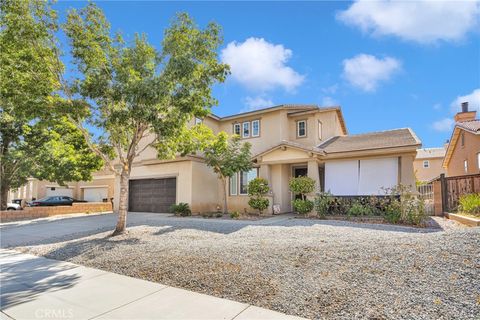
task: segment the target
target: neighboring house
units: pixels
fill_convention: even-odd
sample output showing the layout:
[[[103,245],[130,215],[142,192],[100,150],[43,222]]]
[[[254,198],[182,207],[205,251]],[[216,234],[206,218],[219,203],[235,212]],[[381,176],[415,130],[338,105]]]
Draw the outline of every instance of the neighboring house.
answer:
[[[335,195],[375,195],[384,194],[384,188],[392,187],[400,183],[415,188],[414,160],[421,143],[412,131],[408,128],[354,135],[348,135],[344,119],[340,107],[320,107],[309,105],[281,105],[270,108],[223,117],[210,115],[203,119],[193,119],[191,125],[202,122],[216,133],[222,131],[240,136],[243,141],[251,143],[252,160],[254,168],[248,172],[238,173],[229,179],[227,203],[230,211],[250,211],[248,204],[247,184],[256,177],[268,179],[271,189],[269,196],[270,204],[277,204],[282,212],[290,212],[293,196],[289,190],[289,179],[298,176],[308,176],[316,181],[317,191],[329,191]],[[147,147],[133,162],[129,186],[129,210],[141,212],[168,212],[171,204],[185,202],[189,204],[193,212],[215,212],[222,203],[222,186],[212,169],[206,165],[201,155],[191,155],[170,160],[159,160],[155,149]],[[114,198],[114,209],[118,208],[119,192],[119,178],[106,171],[94,173],[92,182],[78,182],[68,183],[68,188],[49,182],[32,179],[17,191],[10,193],[10,199],[19,198],[30,200],[52,195],[68,195],[78,199],[90,201],[103,201]],[[140,142],[139,150],[143,149],[153,138],[148,136]]]
[[[40,199],[47,196],[55,196],[59,195],[70,196],[77,199],[92,202],[97,202],[110,201],[114,194],[114,183],[115,181],[114,174],[105,170],[94,173],[92,181],[71,182],[67,183],[68,187],[60,186],[56,183],[46,181],[42,181],[32,178],[28,179],[27,184],[14,191],[10,191],[8,199],[22,199],[26,201],[30,201],[34,199]]]
[[[250,211],[248,204],[247,185],[254,177],[262,177],[268,180],[271,188],[270,203],[279,205],[281,213],[292,211],[291,202],[293,197],[289,190],[289,181],[293,176],[309,176],[317,182],[317,191],[329,191],[336,195],[361,195],[384,194],[383,188],[393,187],[399,183],[413,187],[415,183],[413,164],[417,149],[422,144],[409,128],[355,135],[348,135],[340,107],[321,108],[309,105],[282,105],[274,107],[223,117],[211,115],[203,119],[195,119],[192,124],[201,121],[215,132],[225,131],[230,134],[237,134],[246,142],[251,142],[254,168],[248,172],[242,172],[235,175],[229,180],[228,201],[229,211]],[[185,202],[189,204],[193,212],[216,211],[222,202],[222,189],[217,177],[205,163],[201,155],[194,155],[168,160],[158,160],[154,148],[148,148],[135,159],[131,172],[129,191],[129,211],[166,212],[173,203]],[[118,208],[119,177],[115,183],[114,206]],[[141,143],[140,150],[152,139],[147,137]]]
[[[462,105],[462,111],[455,115],[455,124],[450,141],[447,148],[443,166],[446,170],[447,176],[455,176],[472,174],[476,174],[480,173],[480,120],[476,118],[476,111],[468,111],[468,102],[464,102]]]
[[[440,174],[445,173],[445,169],[443,167],[443,162],[446,151],[444,146],[440,148],[426,148],[418,149],[414,164],[415,175],[417,180],[422,182],[429,181],[440,176]]]

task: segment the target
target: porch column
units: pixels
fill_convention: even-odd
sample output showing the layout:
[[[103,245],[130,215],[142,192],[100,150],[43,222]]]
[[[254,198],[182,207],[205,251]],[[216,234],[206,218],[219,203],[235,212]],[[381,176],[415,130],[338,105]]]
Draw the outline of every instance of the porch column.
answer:
[[[266,164],[261,164],[259,170],[259,177],[267,180],[270,186],[271,186],[271,176],[270,165]]]
[[[308,166],[307,173],[308,177],[314,180],[315,182],[315,188],[314,193],[319,193],[320,191],[320,182],[319,167],[318,162],[314,159],[308,161]]]

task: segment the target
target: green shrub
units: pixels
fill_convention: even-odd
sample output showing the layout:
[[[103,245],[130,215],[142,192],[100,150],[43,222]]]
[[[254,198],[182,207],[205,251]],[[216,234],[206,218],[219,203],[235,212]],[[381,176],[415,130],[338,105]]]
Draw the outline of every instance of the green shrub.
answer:
[[[363,204],[359,201],[355,201],[357,202],[353,202],[353,203],[348,210],[347,215],[350,216],[366,216],[371,215],[373,214],[372,210],[368,204],[366,205]]]
[[[269,200],[265,198],[251,198],[250,200],[249,198],[248,204],[251,208],[259,210],[260,216],[263,212],[263,210],[267,209],[269,205]]]
[[[300,214],[306,214],[312,211],[314,207],[314,202],[307,199],[304,200],[300,199],[296,199],[292,202],[294,210]]]
[[[302,176],[300,177],[292,178],[289,183],[290,192],[291,190],[294,195],[301,195],[302,199],[305,199],[307,194],[312,193],[315,189],[315,181],[308,177]]]
[[[259,210],[260,216],[263,212],[263,210],[267,209],[269,205],[269,200],[265,196],[269,191],[270,189],[268,185],[268,180],[261,178],[256,178],[249,182],[248,189],[248,194],[250,198],[248,202],[249,206],[254,209]]]
[[[425,203],[422,198],[413,193],[409,188],[403,185],[399,185],[390,189],[385,189],[390,198],[390,204],[387,208],[386,216],[386,220],[393,223],[401,222],[402,223],[414,225],[423,225],[427,217],[425,210]]]
[[[233,219],[238,219],[240,217],[240,213],[237,211],[233,211],[235,212],[230,213],[230,217]]]
[[[223,217],[223,213],[219,212],[217,212],[215,216],[218,218]]]
[[[478,193],[474,193],[472,194],[467,194],[460,197],[459,202],[459,206],[458,211],[470,214],[476,215],[480,215],[480,194]]]
[[[330,207],[333,200],[332,195],[331,193],[327,192],[325,193],[321,193],[316,196],[314,200],[314,206],[315,210],[317,213],[318,217],[322,218],[326,215],[330,213]]]
[[[402,214],[401,208],[400,201],[396,200],[394,201],[393,201],[385,207],[385,219],[387,222],[395,224],[399,222],[401,218],[401,212]]]
[[[180,203],[178,204],[174,204],[170,207],[170,211],[176,215],[185,216],[189,216],[191,215],[191,211],[189,207],[188,203]]]

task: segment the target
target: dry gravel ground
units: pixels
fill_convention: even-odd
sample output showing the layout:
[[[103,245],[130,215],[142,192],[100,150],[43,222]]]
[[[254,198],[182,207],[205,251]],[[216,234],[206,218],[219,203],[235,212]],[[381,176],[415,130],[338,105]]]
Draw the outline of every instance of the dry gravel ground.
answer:
[[[387,319],[478,319],[480,315],[480,228],[463,228],[438,220],[444,229],[420,229],[382,225],[361,224],[343,221],[316,221],[296,219],[286,219],[269,224],[247,224],[234,221],[207,227],[185,218],[184,228],[180,217],[172,226],[138,226],[130,228],[128,234],[113,238],[106,232],[75,240],[22,248],[23,251],[93,267],[255,305],[309,318],[330,319],[347,319],[362,318]],[[205,226],[213,220],[204,221]]]

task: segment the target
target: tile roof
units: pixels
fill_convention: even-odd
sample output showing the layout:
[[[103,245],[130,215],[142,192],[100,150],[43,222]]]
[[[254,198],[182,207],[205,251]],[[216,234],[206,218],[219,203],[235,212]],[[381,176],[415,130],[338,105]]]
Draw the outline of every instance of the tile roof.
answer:
[[[443,158],[445,155],[446,151],[447,150],[443,147],[439,148],[426,148],[418,149],[416,159],[439,158]]]
[[[461,122],[457,122],[456,125],[458,127],[474,133],[480,133],[480,120],[476,119],[477,120],[473,120]]]
[[[329,139],[316,147],[322,149],[327,153],[336,153],[341,152],[356,151],[387,148],[409,146],[419,146],[421,143],[412,131],[408,128],[400,128],[402,129],[397,129],[379,132],[375,132],[363,134],[342,136],[336,136]]]

